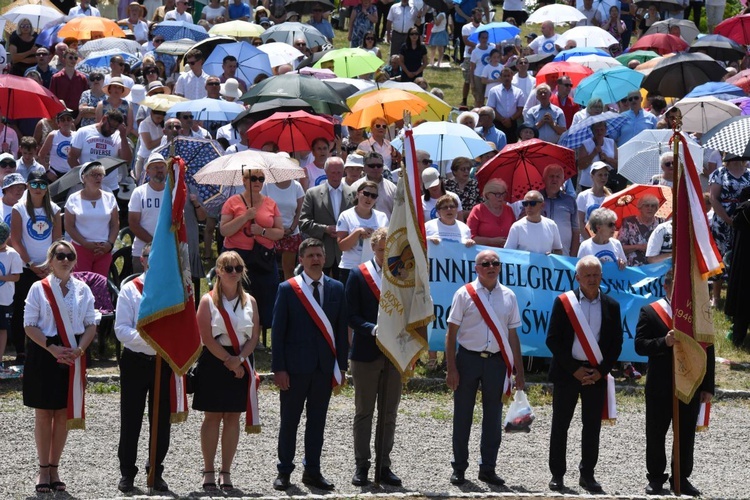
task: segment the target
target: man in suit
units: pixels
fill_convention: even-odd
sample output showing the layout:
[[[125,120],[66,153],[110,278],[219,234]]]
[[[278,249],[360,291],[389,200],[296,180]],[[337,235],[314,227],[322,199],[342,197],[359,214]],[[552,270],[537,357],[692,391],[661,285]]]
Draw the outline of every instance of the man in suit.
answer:
[[[582,459],[579,466],[580,474],[579,485],[591,493],[602,492],[602,486],[594,479],[594,470],[598,460],[602,409],[608,397],[606,378],[620,355],[623,339],[619,304],[611,298],[601,293],[599,286],[602,278],[601,264],[595,256],[587,256],[580,259],[576,266],[576,279],[580,289],[559,295],[554,301],[546,343],[552,354],[549,378],[553,385],[553,411],[550,440],[549,465],[552,476],[549,486],[551,490],[558,491],[564,488],[563,477],[566,471],[567,433],[580,394],[582,405]],[[574,321],[582,326],[576,331]]]
[[[297,431],[303,408],[307,407],[307,419],[305,433],[305,457],[303,463],[305,468],[302,478],[304,484],[326,490],[334,490],[334,485],[325,479],[320,470],[320,461],[326,417],[333,385],[339,386],[345,379],[348,351],[347,326],[344,286],[339,282],[323,275],[325,252],[323,242],[314,238],[307,238],[299,246],[299,258],[304,271],[298,276],[288,280],[279,286],[273,313],[272,336],[272,368],[275,384],[280,388],[280,406],[281,420],[278,444],[278,475],[273,485],[276,490],[286,490],[290,485],[290,475],[294,468]]]
[[[639,355],[648,356],[648,373],[645,390],[646,406],[646,459],[648,484],[645,491],[649,495],[667,494],[662,489],[668,477],[673,490],[675,481],[665,473],[666,468],[665,439],[672,420],[672,402],[673,386],[672,382],[673,364],[672,348],[677,341],[671,328],[672,322],[671,298],[673,279],[672,270],[665,275],[664,286],[667,299],[662,299],[641,308],[636,330],[635,349]],[[691,484],[688,479],[692,472],[696,423],[701,403],[710,403],[714,390],[715,358],[714,345],[709,345],[706,350],[707,360],[706,373],[701,384],[689,404],[679,403],[680,468],[680,483],[681,495],[700,496],[700,491]]]
[[[381,456],[379,482],[394,486],[402,486],[402,480],[391,471],[390,453],[393,448],[397,414],[402,390],[401,377],[394,365],[380,350],[376,343],[377,320],[380,296],[380,287],[387,234],[387,228],[378,228],[369,238],[375,257],[351,270],[345,287],[349,326],[353,332],[350,360],[355,389],[355,413],[353,427],[356,470],[351,483],[356,486],[365,486],[369,483],[368,476],[371,454],[370,447],[373,417],[376,401],[378,405],[378,420],[382,427],[382,436],[376,431],[375,450]]]
[[[352,207],[355,199],[355,191],[341,181],[344,174],[344,161],[338,157],[329,157],[326,161],[324,167],[327,177],[326,181],[318,186],[310,188],[305,195],[300,216],[300,227],[303,232],[322,241],[324,245],[326,258],[323,273],[338,280],[338,266],[342,253],[338,246],[336,235],[336,225],[340,213]]]

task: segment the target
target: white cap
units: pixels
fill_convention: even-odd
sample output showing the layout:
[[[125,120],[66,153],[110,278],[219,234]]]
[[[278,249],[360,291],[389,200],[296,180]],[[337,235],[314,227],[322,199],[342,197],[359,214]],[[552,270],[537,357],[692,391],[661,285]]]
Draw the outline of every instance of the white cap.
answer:
[[[597,162],[593,162],[590,168],[590,172],[594,173],[593,172],[601,169],[606,168],[611,171],[612,167],[608,164],[602,161],[595,161]]]
[[[439,172],[436,168],[432,167],[428,167],[424,169],[421,175],[422,181],[426,190],[439,185],[441,181]]]
[[[345,163],[344,168],[349,167],[359,167],[364,168],[364,157],[361,155],[356,153],[352,153],[347,156],[347,159]]]

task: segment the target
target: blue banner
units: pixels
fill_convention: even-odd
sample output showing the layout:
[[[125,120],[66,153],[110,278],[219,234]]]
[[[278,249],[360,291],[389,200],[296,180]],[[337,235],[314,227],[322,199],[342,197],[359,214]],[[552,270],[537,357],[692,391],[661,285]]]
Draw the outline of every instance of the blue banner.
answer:
[[[492,249],[498,251],[501,261],[500,282],[511,289],[516,295],[523,323],[517,330],[522,346],[523,356],[551,357],[545,342],[549,319],[554,299],[560,294],[577,287],[575,279],[575,266],[578,259],[554,255],[545,255],[514,250],[496,249],[477,245],[469,248],[461,244],[443,240],[439,245],[428,241],[428,251],[431,294],[433,299],[436,318],[429,332],[430,349],[442,351],[444,347],[447,322],[454,293],[461,286],[476,279],[474,264],[475,257],[481,250]],[[647,361],[635,353],[634,342],[638,317],[641,307],[664,296],[663,277],[671,266],[671,259],[659,263],[638,267],[629,267],[621,272],[614,263],[603,263],[602,292],[617,300],[621,308],[624,340],[620,361]]]

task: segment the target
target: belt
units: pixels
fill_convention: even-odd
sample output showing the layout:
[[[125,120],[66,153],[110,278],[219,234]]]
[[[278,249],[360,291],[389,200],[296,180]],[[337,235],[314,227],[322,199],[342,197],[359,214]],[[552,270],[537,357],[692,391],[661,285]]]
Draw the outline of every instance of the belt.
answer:
[[[139,358],[149,361],[154,361],[156,357],[156,355],[150,355],[132,350],[126,347],[123,350]]]
[[[485,359],[493,357],[500,354],[500,351],[496,352],[484,351],[475,351],[469,350],[459,345],[459,349],[463,352],[472,355],[478,356]]]

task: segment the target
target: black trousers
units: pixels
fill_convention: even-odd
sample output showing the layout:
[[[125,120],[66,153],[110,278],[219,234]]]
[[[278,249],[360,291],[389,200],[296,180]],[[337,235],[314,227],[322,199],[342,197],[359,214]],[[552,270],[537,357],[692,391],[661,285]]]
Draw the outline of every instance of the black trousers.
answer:
[[[511,120],[511,127],[506,127],[497,119],[494,123],[496,127],[505,133],[508,145],[519,141],[517,130],[518,127],[517,120]]]
[[[454,16],[454,29],[453,33],[454,45],[454,53],[457,48],[458,52],[456,58],[457,56],[457,62],[463,62],[463,56],[465,48],[465,44],[462,35],[462,29],[466,22],[462,22],[456,21]]]
[[[25,302],[32,284],[41,279],[30,269],[25,267],[23,270],[18,282],[16,282],[13,303],[13,316],[11,322],[10,334],[9,336],[13,344],[17,354],[25,354],[25,341],[26,337],[24,327],[23,317],[24,317]]]
[[[665,483],[668,478],[666,471],[667,460],[665,451],[666,435],[669,430],[672,419],[672,393],[668,391],[650,390],[646,389],[646,454],[647,476],[649,482]],[[689,405],[679,402],[680,452],[680,478],[687,478],[692,474],[696,423],[700,407],[700,391],[697,391]]]
[[[566,460],[568,430],[580,395],[582,407],[582,457],[579,466],[579,470],[582,476],[592,476],[598,460],[602,410],[606,395],[606,379],[602,378],[594,385],[584,386],[577,382],[562,383],[557,381],[553,387],[553,412],[551,428],[549,459],[549,465],[552,475],[562,477],[567,471]]]
[[[142,425],[145,406],[148,397],[148,412],[150,435],[153,430],[151,423],[152,419],[155,364],[153,359],[125,348],[120,359],[121,385],[121,423],[118,453],[121,475],[128,477],[135,477],[138,471],[136,464],[138,443]],[[160,384],[159,413],[157,430],[156,477],[161,477],[164,468],[163,463],[169,448],[170,436],[170,382],[173,372],[167,363],[162,360]],[[147,464],[150,457],[147,451]]]
[[[384,39],[387,29],[387,16],[391,6],[394,4],[392,3],[377,2],[375,5],[377,9],[378,17],[374,29],[375,29],[374,34],[379,39]]]

